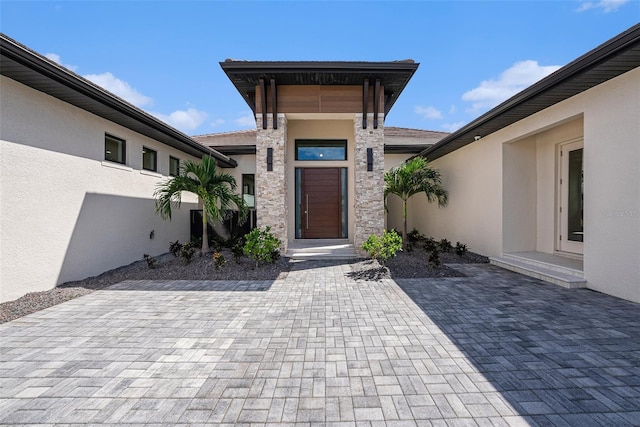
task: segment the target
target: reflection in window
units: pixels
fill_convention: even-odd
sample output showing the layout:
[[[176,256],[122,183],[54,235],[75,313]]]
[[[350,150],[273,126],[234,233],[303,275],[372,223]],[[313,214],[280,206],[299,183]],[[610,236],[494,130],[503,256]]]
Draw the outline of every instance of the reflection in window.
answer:
[[[157,171],[157,152],[146,147],[143,147],[143,169],[151,171]]]
[[[125,140],[111,136],[112,135],[105,134],[105,160],[115,162],[122,164],[125,164],[126,159],[125,156],[125,150],[126,144]]]
[[[298,140],[295,144],[295,159],[298,160],[308,161],[347,160],[347,154],[346,150],[347,142],[346,140],[331,141],[323,140]]]
[[[169,175],[172,176],[178,176],[179,174],[180,163],[179,159],[174,157],[170,156],[169,163]]]
[[[242,174],[242,196],[245,202],[249,208],[255,208],[255,178],[253,174]]]

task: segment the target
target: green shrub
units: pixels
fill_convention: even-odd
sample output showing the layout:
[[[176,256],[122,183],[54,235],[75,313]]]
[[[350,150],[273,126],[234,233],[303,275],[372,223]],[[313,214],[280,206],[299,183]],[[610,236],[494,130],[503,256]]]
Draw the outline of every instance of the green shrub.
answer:
[[[244,238],[240,238],[235,241],[235,242],[231,247],[230,249],[233,256],[236,262],[238,263],[240,259],[244,254],[244,250],[245,242]]]
[[[429,256],[427,261],[429,266],[434,269],[438,268],[441,264],[441,263],[438,251],[432,251]]]
[[[450,252],[453,250],[453,246],[450,241],[449,241],[446,239],[442,239],[439,243],[438,245],[441,252],[449,253]]]
[[[381,236],[377,235],[372,235],[366,240],[362,246],[362,249],[368,253],[370,257],[375,259],[377,259],[383,266],[387,260],[395,257],[398,251],[402,250],[402,237],[394,230],[389,231],[385,230]]]
[[[151,269],[155,268],[157,260],[156,259],[156,258],[147,254],[144,254],[143,257],[145,261],[146,261],[149,268]]]
[[[261,264],[274,263],[279,257],[279,251],[283,242],[270,232],[270,227],[256,228],[246,235],[245,238],[246,242],[244,246],[243,253],[255,261],[257,267]]]
[[[180,240],[176,240],[175,242],[170,242],[170,252],[176,257],[180,256],[180,252],[182,248],[182,244],[178,241]]]
[[[214,252],[212,258],[213,258],[215,270],[218,271],[225,265],[226,265],[226,260],[224,256],[221,252]]]
[[[468,251],[466,244],[462,244],[460,241],[456,242],[455,251],[458,256],[463,257]]]
[[[179,255],[182,257],[186,264],[190,264],[193,259],[195,255],[196,249],[196,243],[192,242],[190,242],[182,245]]]
[[[439,247],[438,248],[438,244],[433,238],[429,237],[430,238],[425,238],[424,242],[423,247],[425,251],[430,252],[438,251]]]
[[[425,240],[425,236],[420,233],[416,228],[413,228],[412,231],[407,234],[407,238],[408,242],[415,245],[416,244],[420,242]]]

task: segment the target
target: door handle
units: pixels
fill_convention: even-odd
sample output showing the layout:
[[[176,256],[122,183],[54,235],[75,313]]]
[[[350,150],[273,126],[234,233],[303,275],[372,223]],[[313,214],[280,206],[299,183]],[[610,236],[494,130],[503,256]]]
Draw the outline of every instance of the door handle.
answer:
[[[306,223],[306,227],[307,231],[309,227],[309,214],[308,216],[309,208],[309,196],[307,192],[306,194],[306,208],[305,213]]]

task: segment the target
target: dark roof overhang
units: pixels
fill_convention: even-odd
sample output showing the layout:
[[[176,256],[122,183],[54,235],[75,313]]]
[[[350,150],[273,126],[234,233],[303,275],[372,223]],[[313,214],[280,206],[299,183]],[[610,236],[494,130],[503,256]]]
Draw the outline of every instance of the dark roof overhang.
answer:
[[[384,144],[384,154],[417,154],[423,151],[429,147],[433,144]]]
[[[549,107],[640,66],[640,24],[637,24],[524,90],[443,139],[433,146],[418,154],[432,160],[439,158],[475,141],[477,136],[484,137]]]
[[[216,150],[228,156],[233,155],[247,155],[256,154],[257,150],[255,144],[251,145],[243,145],[237,144],[239,145],[227,145],[215,146]]]
[[[201,145],[185,134],[91,82],[35,52],[0,32],[0,74],[89,112],[196,157],[200,158],[204,155],[212,155],[221,167],[235,167],[238,163],[215,150]]]
[[[256,86],[260,85],[260,79],[275,79],[278,85],[351,85],[362,86],[367,77],[372,83],[379,78],[384,89],[385,97],[384,112],[386,116],[419,65],[412,60],[384,62],[357,62],[335,61],[330,62],[314,61],[278,61],[274,62],[260,61],[245,61],[227,60],[219,64],[251,109],[255,113]]]

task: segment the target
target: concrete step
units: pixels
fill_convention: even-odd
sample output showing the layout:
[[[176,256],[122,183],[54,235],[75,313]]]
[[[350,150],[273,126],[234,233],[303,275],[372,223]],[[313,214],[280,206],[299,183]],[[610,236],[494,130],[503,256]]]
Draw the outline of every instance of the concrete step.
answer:
[[[347,241],[337,240],[310,240],[310,241],[290,243],[286,255],[293,259],[335,260],[338,259],[351,259],[359,257],[356,252],[353,244]]]
[[[490,263],[497,266],[531,277],[561,286],[567,288],[582,288],[586,286],[586,280],[584,279],[583,272],[560,266],[515,256],[505,255],[501,257],[490,257]]]
[[[523,263],[544,269],[549,270],[568,275],[576,276],[583,279],[584,275],[582,269],[581,270],[582,262],[579,263],[580,269],[565,265],[561,265],[561,263],[574,262],[576,261],[568,259],[550,255],[536,253],[535,256],[523,256],[518,253],[508,253],[501,255],[504,259]],[[553,260],[561,260],[554,263]]]

